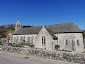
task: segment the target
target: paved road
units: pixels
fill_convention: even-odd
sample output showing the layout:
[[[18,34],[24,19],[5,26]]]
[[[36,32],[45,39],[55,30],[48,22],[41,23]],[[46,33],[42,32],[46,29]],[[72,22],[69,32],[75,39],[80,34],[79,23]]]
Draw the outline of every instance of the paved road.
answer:
[[[26,59],[22,56],[20,54],[20,56],[16,54],[7,53],[3,52],[0,52],[0,64],[74,64],[72,63],[68,63],[64,62],[66,63],[62,62],[61,62],[50,60],[37,58],[31,58],[31,57],[27,59]]]
[[[9,56],[4,55],[0,55],[0,64],[52,64],[48,62],[46,62],[46,63],[42,61],[38,61],[31,59],[18,58]]]

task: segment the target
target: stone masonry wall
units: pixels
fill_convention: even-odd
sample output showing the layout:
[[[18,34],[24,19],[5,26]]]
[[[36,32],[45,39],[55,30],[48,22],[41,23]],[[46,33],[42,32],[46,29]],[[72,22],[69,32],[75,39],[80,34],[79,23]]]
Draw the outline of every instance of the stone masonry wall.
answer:
[[[33,56],[43,58],[51,59],[60,61],[64,61],[76,63],[81,63],[81,64],[85,63],[85,54],[83,53],[74,53],[68,52],[54,51],[50,51],[37,49],[26,48],[12,47],[9,46],[9,47],[4,46],[0,46],[2,52],[3,51],[14,53],[21,54],[28,56]]]

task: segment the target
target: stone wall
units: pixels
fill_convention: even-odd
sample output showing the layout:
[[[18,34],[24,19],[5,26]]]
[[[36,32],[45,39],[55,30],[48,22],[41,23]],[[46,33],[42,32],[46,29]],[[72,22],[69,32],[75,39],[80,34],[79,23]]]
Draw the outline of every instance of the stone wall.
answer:
[[[36,42],[34,43],[36,43],[35,47],[38,48],[42,48],[48,50],[53,50],[53,38],[51,34],[43,27],[39,32],[36,38]],[[46,38],[44,43],[46,43],[46,45],[43,45],[42,42],[42,37],[45,36],[45,38]]]
[[[66,52],[54,51],[50,51],[37,49],[26,48],[12,47],[8,46],[10,47],[3,46],[0,46],[2,52],[3,51],[14,53],[21,54],[28,56],[32,56],[44,58],[56,60],[60,61],[64,61],[76,63],[82,63],[80,64],[85,63],[85,54],[83,53],[78,53]]]
[[[14,35],[10,36],[12,37],[12,41],[11,39],[10,43],[21,43],[24,39],[25,36],[25,42],[28,43],[34,43],[32,44],[35,45],[35,41],[37,34],[32,34],[30,35]],[[30,38],[29,42],[28,41],[28,36]],[[23,39],[21,41],[21,36]],[[33,42],[32,41],[33,38]]]
[[[5,46],[9,45],[8,44],[8,39],[6,38],[0,38],[0,43]]]
[[[84,50],[83,37],[82,33],[58,33],[60,34],[55,34],[58,38],[58,45],[60,45],[60,50],[64,50],[62,49],[67,50],[73,50],[83,52]],[[66,45],[66,40],[68,40],[68,45]],[[77,44],[77,40],[79,40],[79,45]],[[56,43],[56,42],[55,41],[55,43]]]

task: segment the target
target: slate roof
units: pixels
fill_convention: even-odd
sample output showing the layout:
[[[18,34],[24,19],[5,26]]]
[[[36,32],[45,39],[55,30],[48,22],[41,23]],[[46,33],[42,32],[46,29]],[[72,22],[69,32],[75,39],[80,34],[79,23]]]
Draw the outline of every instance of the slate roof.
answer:
[[[78,27],[73,21],[72,23],[68,23],[60,24],[50,25],[46,25],[44,26],[50,34],[54,37],[56,36],[53,34],[58,33],[63,33],[67,32],[65,33],[69,32],[67,33],[71,32],[75,33],[76,32],[81,32],[81,31]],[[34,34],[38,34],[40,30],[41,30],[43,26],[39,26],[37,27],[32,27],[26,28],[22,28],[17,31],[14,32],[13,35],[21,35]]]

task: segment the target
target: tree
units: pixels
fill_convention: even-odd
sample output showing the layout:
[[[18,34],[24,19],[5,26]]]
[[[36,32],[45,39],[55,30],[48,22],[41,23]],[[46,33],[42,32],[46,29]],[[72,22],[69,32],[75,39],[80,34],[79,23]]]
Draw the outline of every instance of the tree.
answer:
[[[13,30],[14,30],[14,25],[12,24],[8,26],[8,29]]]
[[[0,34],[4,33],[5,31],[6,33],[6,28],[4,26],[0,26]]]

